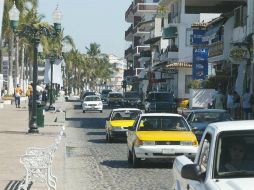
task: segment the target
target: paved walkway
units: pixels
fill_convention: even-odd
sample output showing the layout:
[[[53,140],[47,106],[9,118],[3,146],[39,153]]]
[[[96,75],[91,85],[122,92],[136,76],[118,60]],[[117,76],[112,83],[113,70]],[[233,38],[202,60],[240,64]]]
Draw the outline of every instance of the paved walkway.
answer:
[[[53,143],[55,138],[61,130],[61,126],[64,124],[65,120],[64,112],[45,112],[45,127],[39,129],[39,134],[31,134],[27,133],[28,129],[28,109],[25,101],[21,103],[21,108],[15,108],[15,105],[4,105],[4,107],[0,109],[0,159],[1,162],[0,167],[0,190],[17,190],[18,185],[25,175],[25,169],[19,161],[20,156],[24,154],[26,149],[29,147],[46,147]],[[66,138],[63,139],[55,155],[53,162],[53,173],[57,178],[57,190],[64,190],[65,172],[64,168],[65,162],[65,146]],[[29,188],[32,190],[42,190],[47,189],[47,184],[36,182]],[[60,98],[56,104],[57,109],[63,110],[64,104],[64,99]]]

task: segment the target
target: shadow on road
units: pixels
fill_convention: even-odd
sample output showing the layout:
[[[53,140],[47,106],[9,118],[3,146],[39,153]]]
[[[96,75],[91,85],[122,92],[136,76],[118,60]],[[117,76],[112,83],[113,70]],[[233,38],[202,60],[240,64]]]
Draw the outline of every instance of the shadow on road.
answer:
[[[82,106],[77,104],[74,105],[74,110],[81,109],[82,109]]]
[[[104,135],[105,137],[105,132],[88,132],[87,135]]]
[[[142,161],[139,168],[155,169],[162,168],[168,168],[172,169],[173,164],[171,163],[173,162],[155,162],[151,161],[147,160],[149,161]],[[128,162],[127,160],[106,160],[102,162],[99,164],[104,165],[113,168],[134,168]]]
[[[80,122],[80,126],[75,126],[75,128],[93,129],[105,129],[106,118],[86,118],[80,117],[82,118],[78,117],[76,118],[70,117],[66,117],[66,119],[65,120],[70,122],[74,121],[72,122],[78,121]]]
[[[99,144],[107,144],[106,139],[89,139],[88,142]]]

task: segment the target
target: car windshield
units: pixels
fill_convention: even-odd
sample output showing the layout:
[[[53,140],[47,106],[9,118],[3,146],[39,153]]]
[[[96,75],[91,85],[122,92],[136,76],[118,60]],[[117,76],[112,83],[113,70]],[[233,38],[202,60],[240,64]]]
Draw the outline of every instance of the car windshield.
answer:
[[[221,133],[218,139],[216,154],[215,167],[215,178],[233,178],[250,177],[254,177],[254,131],[252,130],[246,133],[246,131],[228,132]]]
[[[135,110],[125,110],[121,111],[116,111],[112,113],[111,120],[135,120],[139,115],[140,113],[141,115],[141,111]]]
[[[138,98],[139,96],[140,95],[136,92],[126,92],[124,95],[125,98]]]
[[[100,97],[94,96],[96,97],[87,97],[83,100],[86,101],[100,101],[101,100]]]
[[[122,94],[118,93],[112,94],[114,93],[108,95],[110,96],[107,97],[112,98],[122,98],[123,97]]]
[[[139,121],[138,131],[190,131],[189,127],[184,118],[175,116],[144,116],[143,118],[142,116],[140,123]]]
[[[229,113],[225,112],[197,112],[196,114],[195,112],[193,119],[193,123],[208,123],[224,121],[231,121],[232,119]]]
[[[152,93],[150,94],[149,94],[148,98],[149,100],[162,101],[168,101],[173,102],[174,98],[174,96],[172,94],[168,93]]]

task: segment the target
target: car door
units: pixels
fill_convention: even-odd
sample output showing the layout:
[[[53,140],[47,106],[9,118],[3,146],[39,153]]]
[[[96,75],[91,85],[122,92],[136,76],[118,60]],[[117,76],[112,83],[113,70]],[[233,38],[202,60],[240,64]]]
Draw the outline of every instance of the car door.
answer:
[[[211,158],[210,160],[211,155],[211,151],[212,135],[208,132],[207,132],[204,139],[202,144],[201,145],[201,149],[199,155],[199,156],[195,161],[199,166],[200,167],[200,171],[202,176],[202,180],[198,181],[192,180],[188,180],[189,182],[187,185],[186,189],[189,190],[206,190],[207,188],[207,178],[209,170],[210,168],[211,170]]]

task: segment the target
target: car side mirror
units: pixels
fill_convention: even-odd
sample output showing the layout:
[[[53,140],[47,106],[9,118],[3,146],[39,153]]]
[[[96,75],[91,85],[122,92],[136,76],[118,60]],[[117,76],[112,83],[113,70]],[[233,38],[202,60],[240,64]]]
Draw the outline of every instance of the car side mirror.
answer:
[[[194,132],[199,130],[197,129],[199,128],[196,127],[192,128],[193,133]]]
[[[186,164],[188,165],[184,165],[181,170],[181,176],[184,178],[197,181],[201,181],[202,177],[201,176],[201,170],[199,165],[195,164]]]
[[[129,126],[128,131],[135,131],[135,128],[134,127],[130,127]]]

